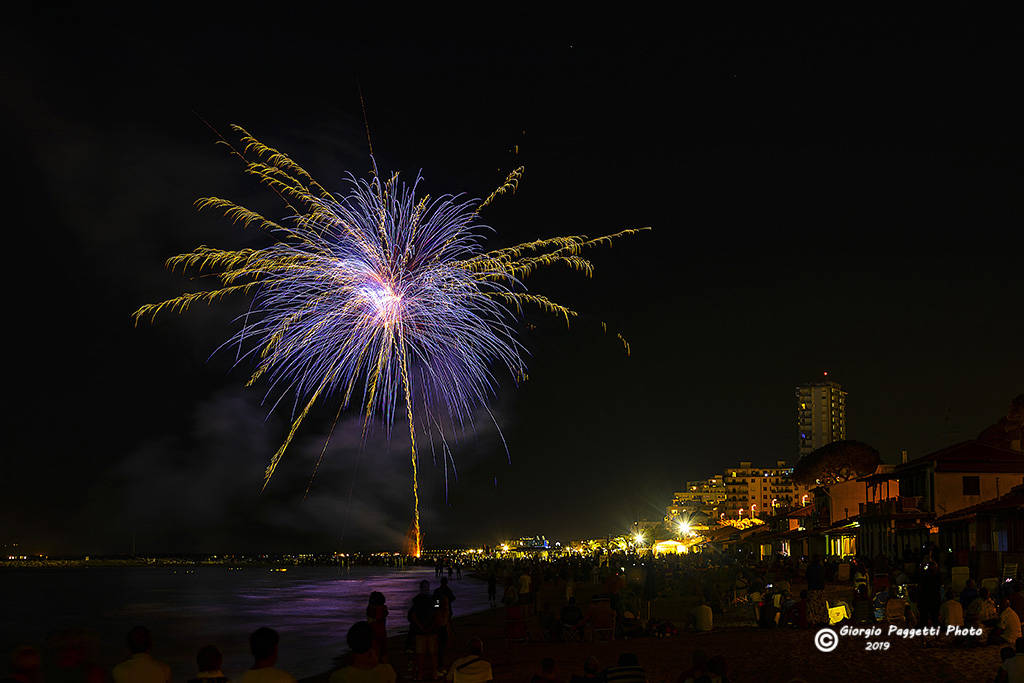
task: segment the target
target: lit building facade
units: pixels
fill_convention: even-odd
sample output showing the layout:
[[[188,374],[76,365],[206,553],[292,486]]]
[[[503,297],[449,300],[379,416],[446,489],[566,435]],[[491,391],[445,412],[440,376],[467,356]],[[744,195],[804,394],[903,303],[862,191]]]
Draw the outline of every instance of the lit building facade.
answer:
[[[777,461],[774,467],[764,466],[754,467],[751,462],[741,462],[738,467],[728,469],[724,472],[723,481],[726,497],[718,506],[719,518],[730,519],[767,516],[781,508],[798,507],[809,503],[814,499],[808,489],[793,482],[791,478],[793,468],[787,465],[786,461]]]
[[[835,441],[845,440],[847,432],[846,415],[846,404],[847,394],[838,382],[822,381],[798,386],[796,390],[797,410],[797,429],[800,458],[817,449]]]
[[[722,474],[717,474],[706,480],[693,481],[687,482],[685,490],[675,492],[672,502],[666,509],[666,521],[697,511],[701,511],[711,514],[727,496]]]

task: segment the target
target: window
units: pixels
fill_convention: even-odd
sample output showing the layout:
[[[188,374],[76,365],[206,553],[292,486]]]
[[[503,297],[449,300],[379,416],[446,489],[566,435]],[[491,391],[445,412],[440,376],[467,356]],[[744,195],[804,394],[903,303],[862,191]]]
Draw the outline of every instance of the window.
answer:
[[[964,476],[962,479],[963,495],[980,495],[980,478],[977,476]]]

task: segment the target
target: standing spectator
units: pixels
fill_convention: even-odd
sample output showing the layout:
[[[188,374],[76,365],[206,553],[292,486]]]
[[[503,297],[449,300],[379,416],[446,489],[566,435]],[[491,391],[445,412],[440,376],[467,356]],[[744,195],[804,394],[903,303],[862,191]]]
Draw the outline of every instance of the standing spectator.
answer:
[[[223,658],[222,654],[216,646],[212,645],[207,645],[200,649],[196,658],[198,672],[197,677],[189,680],[189,683],[228,683],[229,679],[222,673]]]
[[[436,677],[438,658],[437,612],[440,606],[435,600],[431,594],[428,581],[424,580],[420,582],[420,592],[414,597],[408,615],[410,630],[414,637],[414,643],[417,666],[418,680],[428,680]]]
[[[489,603],[491,608],[497,607],[496,605],[497,576],[493,567],[488,574],[487,585]]]
[[[919,583],[918,602],[921,617],[920,624],[924,626],[936,625],[939,620],[939,610],[941,599],[941,578],[939,574],[937,565],[933,562],[927,562]]]
[[[820,626],[828,623],[827,607],[824,594],[825,580],[825,572],[819,556],[815,555],[806,572],[807,586],[807,606],[806,611],[808,623],[815,626]]]
[[[329,683],[395,683],[397,677],[394,668],[388,663],[380,662],[374,643],[374,633],[371,624],[365,621],[360,621],[353,625],[347,633],[346,641],[352,653],[351,663],[330,675]]]
[[[502,601],[506,606],[510,606],[519,604],[519,594],[516,588],[513,577],[509,577],[506,581],[505,589],[503,595]]]
[[[454,683],[486,683],[493,680],[493,675],[490,663],[483,659],[483,641],[479,638],[475,637],[469,641],[469,654],[455,660],[449,670],[447,676],[447,681]]]
[[[386,623],[388,612],[385,595],[378,591],[374,591],[370,593],[367,611],[367,619],[373,634],[373,645],[380,661],[386,661],[387,640]]]
[[[452,604],[456,598],[449,586],[447,578],[442,578],[439,588],[435,590],[433,595],[435,602],[435,619],[437,628],[438,646],[438,660],[437,665],[438,671],[442,669],[445,654],[449,638],[451,634]]]
[[[519,584],[518,593],[520,604],[532,604],[532,598],[530,594],[532,578],[528,571],[528,569],[524,568],[519,578]]]
[[[169,683],[171,677],[169,664],[155,660],[149,653],[152,645],[150,632],[144,626],[137,626],[130,630],[126,637],[126,645],[132,654],[130,658],[115,666],[112,672],[114,683]]]
[[[274,629],[263,627],[253,632],[249,637],[250,648],[254,661],[253,667],[247,670],[240,679],[241,683],[296,683],[295,679],[288,673],[276,667],[279,651],[279,635]]]

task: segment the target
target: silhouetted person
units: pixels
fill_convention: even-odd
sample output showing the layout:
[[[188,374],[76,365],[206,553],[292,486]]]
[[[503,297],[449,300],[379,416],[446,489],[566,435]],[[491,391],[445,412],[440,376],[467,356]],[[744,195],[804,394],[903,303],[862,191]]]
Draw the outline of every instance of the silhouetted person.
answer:
[[[265,627],[258,629],[251,634],[249,640],[251,653],[254,659],[254,665],[245,672],[240,680],[241,683],[296,683],[295,679],[288,673],[274,666],[278,661],[279,634],[273,629]]]
[[[387,644],[386,621],[389,613],[384,595],[377,591],[370,593],[367,611],[367,619],[373,633],[373,645],[380,661],[387,661]]]
[[[585,661],[583,667],[583,676],[574,676],[570,679],[570,683],[603,683],[601,672],[601,665],[599,660],[595,656],[590,656]]]
[[[9,676],[2,679],[2,683],[41,683],[41,659],[39,651],[30,646],[19,646],[11,653],[10,662],[10,671]]]
[[[95,649],[87,632],[79,629],[66,629],[57,633],[49,643],[56,654],[53,668],[47,668],[43,677],[47,683],[105,683],[108,679],[105,671],[94,663],[93,654]]]
[[[152,646],[151,636],[149,630],[142,626],[137,626],[130,630],[126,637],[126,645],[131,653],[131,657],[113,668],[112,674],[114,683],[169,683],[171,677],[169,665],[154,659],[150,654]]]
[[[222,673],[223,658],[222,654],[216,646],[212,645],[207,645],[200,649],[196,657],[198,676],[190,680],[189,683],[228,683],[229,679]]]
[[[413,599],[411,607],[407,615],[410,623],[410,631],[413,635],[417,666],[417,675],[419,680],[426,680],[434,678],[438,663],[438,638],[437,613],[440,609],[440,605],[431,594],[428,580],[422,580],[420,584],[420,591]]]
[[[582,611],[576,603],[575,596],[569,599],[568,604],[561,609],[560,616],[560,621],[563,629],[571,629],[578,632],[582,629],[584,616]]]
[[[493,569],[489,572],[487,581],[488,585],[488,598],[490,607],[494,608],[496,605],[497,579],[496,573]]]
[[[365,621],[359,621],[348,630],[346,640],[352,654],[351,663],[330,676],[329,683],[396,683],[396,672],[390,664],[379,661],[376,649],[373,644],[374,634],[371,625]]]
[[[679,676],[678,683],[685,683],[689,681],[697,681],[704,677],[709,677],[708,660],[706,653],[702,650],[694,650],[692,657],[692,664],[691,668],[685,671]]]
[[[606,669],[604,673],[604,679],[606,683],[646,683],[646,675],[639,663],[637,655],[633,653],[622,653],[619,657],[616,665]]]
[[[479,638],[475,637],[470,640],[468,648],[469,654],[459,658],[454,661],[447,674],[446,680],[455,683],[486,683],[493,680],[491,664],[483,659],[483,641]]]
[[[435,618],[437,629],[438,646],[437,667],[440,671],[443,666],[444,657],[451,632],[451,621],[453,613],[452,604],[455,600],[455,596],[448,584],[448,579],[441,577],[440,586],[434,591],[433,595],[435,602]]]
[[[550,658],[544,658],[541,662],[541,668],[540,672],[532,677],[531,683],[546,683],[552,681],[561,681],[557,674],[557,669],[555,659]]]

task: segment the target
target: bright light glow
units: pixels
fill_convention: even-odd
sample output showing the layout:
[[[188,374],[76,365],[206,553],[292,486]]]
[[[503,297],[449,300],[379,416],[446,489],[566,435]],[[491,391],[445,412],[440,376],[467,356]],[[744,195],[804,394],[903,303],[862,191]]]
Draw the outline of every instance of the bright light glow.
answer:
[[[639,545],[643,544],[644,540],[644,536],[643,532],[640,532],[636,534],[634,538],[635,542]]]
[[[685,535],[689,535],[691,532],[691,527],[689,523],[685,521],[680,521],[678,525],[678,529],[680,534]]]

